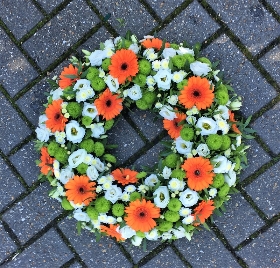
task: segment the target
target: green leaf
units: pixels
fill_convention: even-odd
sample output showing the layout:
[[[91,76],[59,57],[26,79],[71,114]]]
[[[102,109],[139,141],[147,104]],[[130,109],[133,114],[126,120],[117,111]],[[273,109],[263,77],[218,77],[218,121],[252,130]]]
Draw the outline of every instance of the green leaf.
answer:
[[[166,41],[167,40],[163,40],[162,45],[158,53],[158,55],[159,57],[162,53],[165,47]]]
[[[82,226],[82,222],[80,221],[78,221],[76,225],[77,231],[78,231],[78,235],[82,234],[81,233]]]
[[[47,81],[50,86],[52,90],[57,90],[55,89],[59,88],[58,84],[56,83],[57,82],[51,79],[47,79]]]
[[[77,75],[64,75],[64,77],[68,78],[73,79],[77,78]]]
[[[125,35],[125,39],[130,40],[131,38],[132,33],[130,32],[132,31],[128,30]]]

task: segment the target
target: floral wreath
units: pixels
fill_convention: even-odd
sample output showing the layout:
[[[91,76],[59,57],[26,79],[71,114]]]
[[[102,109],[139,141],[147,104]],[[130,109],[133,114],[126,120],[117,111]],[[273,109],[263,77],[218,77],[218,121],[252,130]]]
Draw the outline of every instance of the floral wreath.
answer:
[[[49,81],[52,87],[44,114],[39,117],[39,124],[36,130],[37,138],[35,147],[42,154],[37,164],[41,169],[40,180],[48,180],[53,188],[48,194],[59,201],[65,210],[72,210],[72,215],[77,221],[78,230],[87,229],[94,233],[98,240],[103,234],[113,237],[120,242],[131,239],[132,244],[139,246],[147,240],[173,240],[185,237],[190,240],[194,232],[202,226],[208,228],[206,222],[214,212],[224,210],[224,203],[230,199],[230,194],[236,192],[235,188],[238,176],[247,163],[246,152],[247,147],[240,138],[251,138],[252,129],[247,128],[250,118],[245,122],[236,120],[234,112],[241,107],[241,100],[227,83],[223,82],[221,72],[215,69],[217,63],[211,63],[209,59],[200,56],[200,47],[198,43],[192,48],[185,43],[168,43],[152,36],[147,36],[139,42],[134,34],[127,33],[126,37],[119,37],[107,40],[100,45],[100,49],[93,52],[83,50],[85,61],[81,62],[76,57],[72,57],[70,66],[64,68],[59,78],[55,77]],[[114,168],[117,158],[109,152],[106,132],[113,127],[115,118],[119,116],[124,106],[136,105],[141,110],[151,109],[163,119],[163,126],[173,141],[165,142],[166,150],[159,155],[160,160],[152,171],[137,171],[127,168]]]

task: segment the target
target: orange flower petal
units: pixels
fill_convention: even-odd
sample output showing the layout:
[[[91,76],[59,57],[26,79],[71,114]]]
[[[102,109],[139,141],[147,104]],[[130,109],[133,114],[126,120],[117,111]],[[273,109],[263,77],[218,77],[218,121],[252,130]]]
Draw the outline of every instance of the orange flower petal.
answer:
[[[138,172],[130,170],[131,169],[117,169],[112,172],[112,175],[117,182],[123,185],[132,184],[130,183],[135,183],[139,180],[136,177],[138,173]]]
[[[186,120],[186,115],[182,113],[176,113],[177,118],[176,118],[172,120],[165,119],[163,120],[163,124],[164,128],[168,131],[168,133],[172,139],[175,139],[179,137],[180,135],[180,131],[182,130],[183,126],[184,125],[178,125],[181,121]]]
[[[215,209],[213,200],[209,200],[205,201],[204,200],[199,203],[199,205],[194,209],[194,213],[193,215],[195,219],[194,226],[196,226],[200,225],[200,224],[205,222],[205,220],[211,216],[214,210]]]

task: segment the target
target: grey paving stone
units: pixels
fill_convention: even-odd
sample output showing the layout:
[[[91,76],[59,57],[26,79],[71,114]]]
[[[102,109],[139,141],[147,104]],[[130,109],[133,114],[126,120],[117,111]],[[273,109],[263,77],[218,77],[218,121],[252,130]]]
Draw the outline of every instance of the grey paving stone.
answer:
[[[22,200],[9,210],[3,214],[3,218],[9,225],[13,230],[23,245],[28,240],[62,212],[59,202],[53,199],[48,196],[48,191],[52,188],[46,183],[44,183]]]
[[[47,12],[50,12],[56,7],[64,1],[62,0],[37,0]]]
[[[17,178],[12,172],[10,168],[6,164],[0,156],[0,180],[1,184],[0,193],[1,198],[0,199],[0,210],[1,210],[7,205],[10,203],[23,192],[24,192],[24,188],[21,184]]]
[[[259,208],[270,218],[279,213],[280,211],[279,194],[280,196],[280,161],[278,163],[265,172],[249,185],[245,188],[247,192],[253,199]]]
[[[109,151],[116,156],[118,161],[118,163],[122,163],[130,157],[135,153],[142,147],[144,146],[144,143],[132,127],[128,124],[126,120],[121,116],[118,120],[115,126],[109,131],[108,132],[108,144],[114,144],[118,145],[118,148],[116,148]]]
[[[156,0],[147,0],[147,1],[156,13],[163,19],[169,15],[175,9],[185,1],[181,0],[170,0],[166,1]]]
[[[16,103],[33,125],[36,126],[38,125],[38,119],[41,114],[45,111],[45,107],[42,105],[47,102],[47,96],[43,94],[45,93],[43,92],[49,92],[51,89],[47,81],[47,79],[43,79],[29,90],[29,91],[19,98]]]
[[[244,240],[251,234],[258,229],[264,225],[264,223],[261,219],[245,199],[240,194],[232,195],[230,200],[226,206],[226,212],[221,216],[214,215],[214,222],[224,234],[230,244],[234,247],[236,246]]]
[[[81,234],[78,236],[76,226],[77,221],[74,219],[69,220],[68,217],[59,224],[59,227],[66,236],[79,255],[88,267],[94,267],[105,268],[110,267],[127,268],[133,266],[126,258],[122,253],[119,248],[111,238],[103,237],[99,242],[95,242],[95,235],[86,230],[82,230]]]
[[[111,34],[103,27],[102,27],[85,42],[77,49],[81,56],[84,56],[83,52],[82,54],[82,49],[84,49],[92,52],[95,50],[100,49],[100,43],[104,43],[107,39],[112,38]]]
[[[164,28],[159,32],[159,37],[163,38],[171,42],[181,42],[186,41],[192,45],[198,42],[202,42],[212,34],[219,28],[218,24],[212,19],[200,5],[197,1],[194,1],[184,10],[170,23]]]
[[[209,58],[212,62],[219,61],[218,69],[224,72],[224,76],[225,80],[230,81],[233,88],[234,88],[236,93],[243,97],[243,105],[240,110],[247,116],[253,114],[277,95],[273,87],[268,84],[266,80],[262,77],[252,65],[231,41],[227,36],[223,35],[217,39],[209,46],[204,50],[202,54]]]
[[[112,15],[108,21],[115,29],[120,35],[124,35],[129,30],[135,34],[141,39],[145,35],[156,26],[156,22],[153,18],[147,11],[142,4],[137,1],[131,0],[118,0],[120,1],[109,0],[105,1],[101,0],[92,0],[92,2],[98,9],[104,18],[109,13]],[[124,20],[123,24],[118,21],[118,19]]]
[[[12,1],[0,0],[0,17],[9,28],[15,36],[15,37],[19,39],[36,25],[43,17],[42,15],[32,3],[32,1],[28,0],[22,0]]]
[[[191,241],[182,238],[178,240],[174,243],[177,248],[185,258],[192,266],[194,268],[207,267],[220,267],[235,268],[240,267],[239,265],[229,251],[225,248],[220,240],[215,236],[213,232],[205,230],[203,230],[193,236]]]
[[[163,129],[163,122],[162,118],[160,118],[156,117],[156,114],[150,111],[144,111],[137,109],[133,109],[133,110],[129,112],[129,114],[132,120],[139,128],[146,137],[150,140],[154,139]]]
[[[4,153],[8,153],[11,149],[19,143],[31,133],[31,131],[27,126],[25,122],[21,119],[17,113],[12,107],[3,94],[0,91],[0,148]]]
[[[246,178],[252,174],[259,168],[263,165],[271,160],[271,158],[260,146],[255,140],[245,140],[245,142],[246,144],[251,146],[247,151],[248,167],[245,169],[241,171],[240,178],[242,180]]]
[[[78,262],[77,262],[73,263],[73,264],[68,267],[70,268],[82,268],[82,264],[81,266]]]
[[[17,247],[16,246],[12,239],[10,238],[8,234],[4,229],[3,225],[1,223],[0,225],[0,241],[1,245],[0,250],[0,262],[1,262],[12,253],[16,250]]]
[[[149,261],[149,262],[142,266],[140,266],[146,268],[163,267],[170,267],[179,268],[184,267],[184,264],[180,259],[174,252],[170,247],[169,247],[165,249],[156,256]]]
[[[46,233],[34,243],[32,244],[14,259],[3,267],[11,268],[22,267],[20,268],[37,267],[45,268],[54,267],[59,267],[72,258],[73,256],[71,252],[62,240],[54,229],[51,229]]]
[[[72,45],[76,42],[88,31],[97,24],[98,20],[97,16],[91,10],[82,0],[74,0],[63,10],[33,36],[23,44],[24,47],[35,60],[41,68],[45,68],[56,59]]]
[[[271,109],[266,112],[253,123],[252,126],[266,143],[275,154],[276,154],[280,153],[280,143],[279,134],[280,128],[278,123],[280,119],[280,103],[278,103]]]
[[[249,267],[257,267],[264,268],[268,267],[271,268],[275,268],[280,266],[280,246],[279,242],[280,236],[280,223],[278,222],[267,230],[267,231],[261,234],[249,244],[236,253],[245,260]]]
[[[0,82],[5,88],[12,97],[17,93],[33,79],[36,77],[37,73],[34,69],[13,43],[10,39],[0,27],[0,64],[1,68],[0,77]],[[8,3],[13,3],[8,1],[4,1]]]
[[[280,4],[279,0],[266,0],[266,2],[268,2],[274,9],[274,10],[280,14]]]
[[[24,146],[17,152],[9,158],[20,174],[28,185],[30,185],[36,181],[37,181],[38,176],[40,173],[40,168],[36,166],[35,161],[35,160],[40,159],[40,154],[35,151],[34,146],[34,142],[30,142]]]
[[[137,170],[141,170],[141,167],[148,167],[150,168],[157,164],[159,160],[159,153],[165,149],[164,145],[159,142],[144,154],[140,157],[133,163],[133,168],[134,166]],[[172,140],[169,138],[165,138],[167,139],[162,139],[165,140]]]
[[[147,244],[146,251],[143,250],[142,246],[137,247],[132,245],[130,241],[127,241],[122,244],[130,255],[135,263],[137,263],[161,244],[161,241],[151,241],[147,240]]]
[[[261,58],[259,61],[266,69],[276,81],[280,84],[280,75],[279,71],[276,71],[279,69],[280,61],[280,45],[279,45],[275,47]],[[280,7],[280,2],[279,5]]]
[[[207,1],[222,18],[224,22],[226,22],[230,28],[241,40],[243,44],[245,44],[251,53],[255,54],[265,47],[268,44],[279,35],[280,25],[264,7],[256,0],[211,0]]]

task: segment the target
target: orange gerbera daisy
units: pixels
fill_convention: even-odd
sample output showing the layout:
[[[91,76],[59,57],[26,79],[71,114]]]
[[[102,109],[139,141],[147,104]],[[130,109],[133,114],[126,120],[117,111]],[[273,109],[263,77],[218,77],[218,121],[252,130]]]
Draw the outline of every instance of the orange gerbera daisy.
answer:
[[[109,224],[111,225],[108,227],[107,227],[104,225],[100,225],[100,231],[105,233],[110,236],[114,238],[119,242],[121,240],[125,240],[117,230],[116,229],[120,226],[118,225]]]
[[[117,182],[123,185],[126,185],[131,183],[135,183],[139,180],[136,177],[138,173],[138,172],[129,169],[125,169],[121,168],[122,169],[117,169],[112,172],[112,175]]]
[[[127,217],[124,218],[128,226],[129,226],[134,230],[136,231],[147,232],[149,231],[156,226],[156,223],[153,218],[159,218],[160,216],[160,208],[156,207],[155,206],[151,201],[147,201],[143,198],[142,201],[138,200],[131,202],[130,203],[129,207],[126,207],[125,212],[127,213]]]
[[[202,190],[206,188],[213,182],[213,177],[216,175],[212,172],[213,168],[209,160],[202,157],[195,157],[193,158],[186,159],[182,167],[186,172],[186,176],[188,185],[190,189],[197,191],[198,191]]]
[[[60,100],[55,100],[50,104],[47,107],[45,112],[48,119],[47,121],[46,119],[46,127],[50,129],[51,129],[52,132],[59,131],[64,131],[65,125],[68,120],[68,119],[64,117],[61,111],[61,105],[63,101],[64,100],[58,99]]]
[[[188,79],[188,83],[183,89],[180,94],[178,98],[181,104],[182,104],[186,107],[184,108],[190,109],[194,106],[196,106],[199,110],[209,108],[213,102],[214,98],[213,88],[212,90],[210,87],[209,81],[205,78],[197,77],[193,76]]]
[[[120,49],[122,50],[117,50],[115,54],[111,57],[111,64],[109,67],[109,71],[111,76],[118,79],[118,82],[121,84],[125,83],[126,79],[129,79],[134,76],[138,73],[138,66],[137,57],[135,53],[132,50],[128,49]]]
[[[186,120],[186,115],[182,113],[176,113],[177,118],[175,118],[172,120],[165,119],[163,120],[163,124],[164,128],[168,131],[168,133],[172,139],[175,139],[179,137],[180,135],[180,131],[182,130],[183,126],[184,125],[177,125],[181,122],[185,120]]]
[[[108,89],[106,89],[99,97],[99,98],[94,101],[94,103],[97,109],[99,115],[101,115],[107,120],[109,120],[119,115],[123,108],[122,103],[122,99],[121,97],[120,99],[118,94],[114,94]]]
[[[202,223],[204,223],[207,218],[211,216],[214,210],[215,209],[213,200],[209,200],[205,201],[204,200],[199,203],[199,205],[194,209],[194,213],[193,215],[195,220],[194,225],[195,226],[197,226],[201,224]]]
[[[60,88],[63,89],[64,89],[69,86],[70,86],[76,81],[79,79],[78,70],[78,68],[73,66],[71,63],[69,66],[64,68],[59,77],[60,79],[58,83]]]
[[[238,134],[242,134],[240,130],[238,128],[236,124],[232,124],[232,126],[231,127],[234,132]]]
[[[68,201],[72,201],[76,204],[80,204],[84,203],[85,205],[89,205],[89,204],[96,196],[95,189],[97,188],[93,187],[97,184],[94,182],[90,181],[89,177],[88,177],[84,175],[80,176],[76,175],[65,184],[65,189],[67,189],[66,194]]]
[[[228,112],[229,116],[229,121],[233,122],[237,122],[234,118],[234,113],[233,112],[229,110]]]
[[[153,39],[148,39],[144,40],[141,44],[147,49],[150,48],[154,48],[158,50],[160,50],[162,46],[163,41],[161,39],[157,38],[151,38]],[[170,46],[170,44],[169,43],[165,43],[165,48],[169,48]]]
[[[50,155],[49,155],[46,147],[42,147],[41,150],[41,155],[40,160],[41,158],[41,162],[38,166],[42,167],[41,168],[41,173],[45,175],[47,175],[51,170],[53,173],[53,169],[52,165],[54,161],[54,158],[50,157]]]

